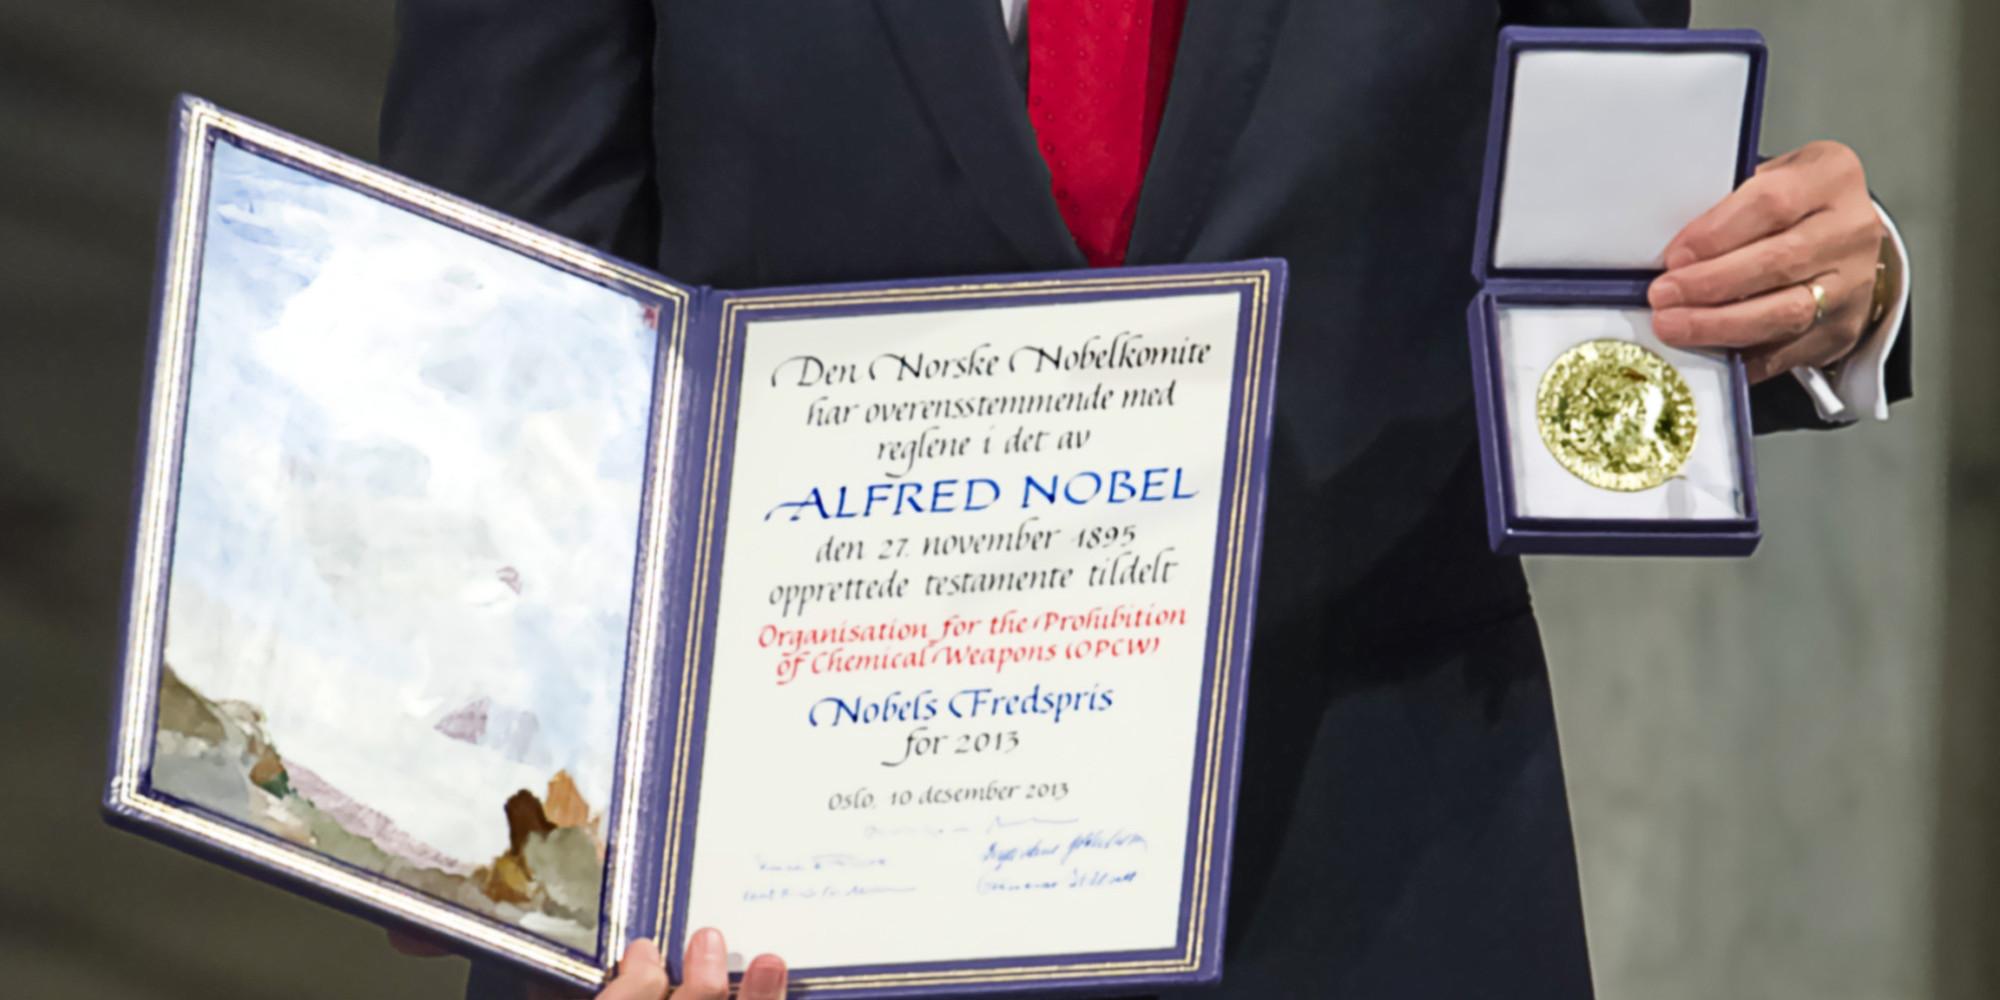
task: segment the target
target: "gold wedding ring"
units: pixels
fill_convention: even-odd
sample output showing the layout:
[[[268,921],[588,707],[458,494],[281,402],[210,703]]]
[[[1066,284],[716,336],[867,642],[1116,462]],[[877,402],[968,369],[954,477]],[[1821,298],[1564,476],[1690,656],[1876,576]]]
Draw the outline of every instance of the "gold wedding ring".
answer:
[[[1808,326],[1808,330],[1818,326],[1825,318],[1827,314],[1828,295],[1823,285],[1817,282],[1812,282],[1806,286],[1813,299],[1815,311],[1812,323]]]

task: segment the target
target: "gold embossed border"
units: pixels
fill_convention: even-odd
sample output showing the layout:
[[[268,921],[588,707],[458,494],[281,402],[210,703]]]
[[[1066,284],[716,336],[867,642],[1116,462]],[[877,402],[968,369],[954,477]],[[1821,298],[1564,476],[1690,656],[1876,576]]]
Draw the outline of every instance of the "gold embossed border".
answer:
[[[612,805],[613,842],[607,861],[601,941],[623,943],[633,920],[639,816],[656,664],[662,640],[673,435],[667,421],[678,409],[690,294],[681,288],[463,200],[418,185],[196,100],[184,99],[180,113],[182,151],[174,167],[163,253],[152,386],[142,458],[123,654],[124,667],[107,807],[254,862],[328,894],[353,899],[410,924],[428,927],[558,976],[594,986],[604,981],[610,955],[595,963],[526,931],[513,929],[433,897],[150,793],[147,782],[162,652],[173,526],[200,274],[205,197],[214,142],[220,137],[583,276],[674,303],[673,320],[658,362],[632,614],[628,636],[618,792]]]
[[[688,800],[697,782],[689,773],[697,676],[702,663],[717,516],[716,501],[724,464],[724,425],[732,409],[735,354],[747,321],[761,311],[914,303],[963,304],[1087,293],[1158,292],[1239,289],[1249,306],[1232,448],[1237,458],[1227,504],[1222,591],[1216,603],[1216,628],[1204,742],[1197,748],[1193,865],[1185,907],[1182,954],[1169,958],[1069,962],[1024,960],[1013,966],[814,975],[808,970],[791,977],[791,988],[816,992],[970,986],[1185,974],[1201,968],[1215,878],[1216,829],[1225,782],[1222,771],[1232,700],[1237,697],[1228,655],[1237,645],[1250,506],[1254,495],[1253,454],[1257,416],[1271,387],[1263,381],[1269,343],[1272,272],[1259,269],[1128,276],[1109,275],[900,288],[731,296],[722,306],[689,597],[689,618],[668,767],[656,941],[663,953],[673,954],[674,907],[682,890]]]

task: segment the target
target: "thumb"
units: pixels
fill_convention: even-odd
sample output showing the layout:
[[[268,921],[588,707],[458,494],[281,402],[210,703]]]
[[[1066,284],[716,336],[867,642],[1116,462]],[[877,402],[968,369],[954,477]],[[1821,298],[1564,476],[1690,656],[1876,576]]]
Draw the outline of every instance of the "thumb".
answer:
[[[642,938],[630,942],[618,966],[615,977],[598,996],[597,1000],[665,1000],[670,983],[659,952],[650,940]]]

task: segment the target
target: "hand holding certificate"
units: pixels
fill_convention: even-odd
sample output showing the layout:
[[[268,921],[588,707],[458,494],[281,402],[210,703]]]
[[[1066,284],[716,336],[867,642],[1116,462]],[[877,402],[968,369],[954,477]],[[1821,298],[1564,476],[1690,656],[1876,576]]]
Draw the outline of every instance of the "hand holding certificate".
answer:
[[[685,287],[210,107],[189,101],[169,211],[118,735],[106,808],[115,820],[373,917],[577,986],[596,987],[629,938],[652,939],[674,969],[695,928],[725,927],[744,954],[784,954],[794,996],[1121,990],[1216,977],[1283,266],[1275,262],[734,292]]]

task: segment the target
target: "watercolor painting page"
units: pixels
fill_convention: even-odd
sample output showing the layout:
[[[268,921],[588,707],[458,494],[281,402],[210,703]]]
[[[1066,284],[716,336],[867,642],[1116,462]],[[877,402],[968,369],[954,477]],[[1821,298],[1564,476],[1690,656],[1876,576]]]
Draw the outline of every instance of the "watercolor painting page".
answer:
[[[594,951],[600,913],[658,335],[648,303],[221,140],[212,157],[150,786],[156,791],[569,948]]]

